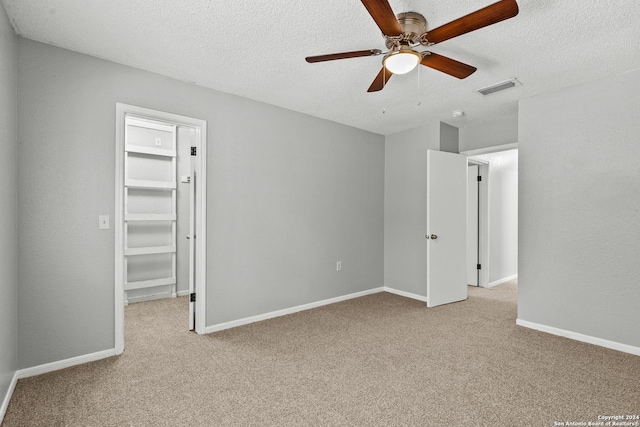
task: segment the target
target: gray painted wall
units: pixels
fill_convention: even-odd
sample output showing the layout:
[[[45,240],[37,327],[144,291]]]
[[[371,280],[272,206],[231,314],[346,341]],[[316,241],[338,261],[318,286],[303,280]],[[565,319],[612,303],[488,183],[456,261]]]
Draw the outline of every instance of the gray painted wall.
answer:
[[[208,325],[383,286],[384,170],[384,137],[271,106],[235,99],[240,117],[228,118],[234,125],[222,130],[231,133],[215,139],[209,187],[209,252]],[[342,271],[336,272],[336,261],[342,261]]]
[[[518,115],[512,115],[497,120],[475,124],[459,129],[459,148],[460,152],[514,143],[518,143]]]
[[[509,150],[471,157],[469,158],[481,160],[490,163],[488,180],[489,188],[489,282],[491,283],[517,274],[518,260],[518,150]]]
[[[455,153],[459,153],[459,129],[453,126],[447,124],[443,122],[440,122],[440,151]]]
[[[519,270],[518,317],[524,320],[634,346],[640,346],[640,326],[638,313],[640,265],[640,167],[638,163],[640,156],[640,70],[520,101],[519,109],[520,257]]]
[[[208,120],[208,303],[207,325],[378,287],[383,285],[384,137],[269,105],[244,99],[21,38],[18,47],[19,132],[20,238],[19,360],[21,369],[113,347],[114,230],[98,230],[98,214],[114,215],[114,171],[115,105],[116,101]],[[335,272],[338,260],[342,261],[342,272]]]
[[[0,405],[4,398],[17,368],[18,322],[17,303],[18,277],[16,249],[18,244],[17,235],[17,93],[17,69],[16,38],[2,5],[0,4],[0,166],[0,242]]]
[[[440,122],[435,121],[421,127],[386,136],[385,149],[384,253],[384,280],[385,286],[426,297],[426,183],[427,149],[439,150],[440,146]]]

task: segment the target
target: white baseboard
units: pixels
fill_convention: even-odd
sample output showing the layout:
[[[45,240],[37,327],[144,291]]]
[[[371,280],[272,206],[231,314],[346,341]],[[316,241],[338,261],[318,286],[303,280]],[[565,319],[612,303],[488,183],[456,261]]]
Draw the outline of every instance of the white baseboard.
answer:
[[[8,389],[0,407],[0,424],[2,424],[5,415],[11,398],[16,386],[18,378],[18,371],[13,376],[13,377]]]
[[[387,292],[405,297],[413,299],[427,303],[427,299],[426,296],[422,296],[417,294],[412,293],[403,291],[388,287],[384,286],[384,291]]]
[[[579,333],[523,320],[517,318],[516,323],[517,325],[547,333],[587,343],[615,350],[635,355],[640,356],[640,347],[638,347],[607,340]]]
[[[16,386],[18,379],[26,378],[62,369],[73,366],[106,358],[116,355],[115,349],[106,350],[49,363],[29,368],[19,370],[15,373],[5,396],[0,407],[0,424],[2,423],[11,398]]]
[[[117,355],[116,354],[115,349],[110,349],[97,352],[58,361],[19,370],[16,373],[18,379],[20,379],[42,374],[58,370],[73,366],[95,361]]]
[[[384,291],[384,287],[380,287],[368,290],[328,299],[270,312],[237,320],[212,325],[205,328],[205,333],[210,333],[232,328],[269,319],[282,316],[331,304]]]
[[[507,282],[518,278],[518,274],[514,274],[514,275],[509,276],[490,283],[486,286],[486,288],[490,288]]]
[[[189,295],[189,290],[187,289],[188,290],[183,290],[177,291],[177,295],[178,297],[187,296]]]

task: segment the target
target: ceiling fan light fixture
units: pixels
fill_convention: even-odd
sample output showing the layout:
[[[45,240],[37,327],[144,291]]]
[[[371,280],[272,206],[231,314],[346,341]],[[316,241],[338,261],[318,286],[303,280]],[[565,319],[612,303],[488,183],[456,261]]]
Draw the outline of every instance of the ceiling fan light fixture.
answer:
[[[402,45],[398,50],[393,51],[386,55],[383,61],[385,68],[394,74],[406,74],[415,68],[420,62],[422,58],[420,54],[406,45]]]

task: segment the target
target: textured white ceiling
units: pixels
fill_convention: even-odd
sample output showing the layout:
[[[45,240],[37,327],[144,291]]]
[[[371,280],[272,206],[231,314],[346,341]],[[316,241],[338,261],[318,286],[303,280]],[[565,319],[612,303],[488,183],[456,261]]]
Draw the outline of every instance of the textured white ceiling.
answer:
[[[385,49],[380,31],[359,0],[289,1],[238,0],[223,2],[208,0],[2,0],[17,33],[24,37],[150,71],[203,86],[276,105],[382,134],[388,134],[419,126],[425,121],[437,119],[459,127],[516,113],[519,99],[634,69],[640,68],[640,0],[518,0],[520,14],[514,18],[436,45],[431,50],[477,67],[478,71],[463,81],[422,66],[404,76],[394,76],[383,91],[376,93],[365,92],[381,67],[381,57],[358,58],[312,64],[303,61],[306,56],[365,49]],[[434,28],[495,2],[491,0],[388,0],[394,12],[417,11],[427,18],[429,28]],[[523,86],[484,97],[473,90],[514,77],[519,78]],[[452,110],[465,110],[464,117],[452,118]]]

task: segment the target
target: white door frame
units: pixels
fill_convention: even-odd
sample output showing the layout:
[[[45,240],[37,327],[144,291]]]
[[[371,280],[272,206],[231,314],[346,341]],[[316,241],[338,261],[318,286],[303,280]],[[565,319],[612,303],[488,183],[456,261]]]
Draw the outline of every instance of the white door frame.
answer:
[[[480,176],[482,176],[482,183],[479,188],[479,237],[480,241],[479,248],[479,262],[482,266],[479,277],[479,286],[484,287],[489,287],[489,215],[490,211],[489,200],[489,171],[490,165],[486,162],[475,159],[468,159],[468,164],[478,164]],[[470,157],[485,154],[510,150],[519,148],[517,142],[464,151],[460,153]]]
[[[478,286],[483,287],[488,287],[489,283],[489,191],[489,170],[490,166],[488,162],[474,159],[468,159],[468,165],[478,165],[478,173],[481,179],[478,191],[478,262],[481,266],[478,277]]]
[[[477,268],[479,261],[479,206],[478,192],[479,186],[478,178],[479,174],[479,166],[474,164],[467,163],[467,180],[468,184],[467,189],[467,249],[467,284],[470,286],[479,287],[479,277],[480,269]],[[470,243],[473,243],[473,248],[471,248]]]
[[[206,325],[206,196],[207,121],[203,120],[116,102],[116,134],[115,147],[116,151],[115,198],[115,276],[114,293],[115,315],[115,354],[121,354],[124,350],[124,253],[123,249],[124,239],[124,155],[125,133],[125,117],[128,115],[140,118],[164,122],[175,125],[194,128],[196,135],[196,141],[197,153],[195,166],[199,173],[198,185],[196,189],[196,204],[197,208],[195,225],[196,245],[196,257],[195,264],[196,276],[195,291],[197,296],[196,301],[196,316],[195,329],[198,334],[204,334]],[[185,322],[186,329],[189,323]]]

